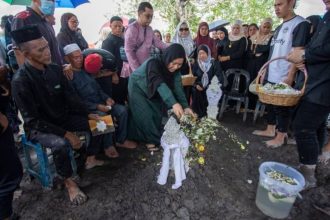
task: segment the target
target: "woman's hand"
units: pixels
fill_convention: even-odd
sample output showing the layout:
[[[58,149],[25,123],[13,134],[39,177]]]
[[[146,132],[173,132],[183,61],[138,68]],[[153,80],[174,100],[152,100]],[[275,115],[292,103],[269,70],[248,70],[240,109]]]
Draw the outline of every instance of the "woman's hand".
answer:
[[[203,87],[202,87],[199,85],[197,85],[196,88],[198,91],[203,91],[204,90]]]
[[[196,117],[196,115],[192,110],[192,109],[188,107],[189,108],[185,108],[184,110],[184,114],[187,114],[193,116],[191,117]]]
[[[179,103],[177,103],[172,106],[174,114],[176,115],[179,120],[181,117],[184,113],[184,111],[182,107]]]

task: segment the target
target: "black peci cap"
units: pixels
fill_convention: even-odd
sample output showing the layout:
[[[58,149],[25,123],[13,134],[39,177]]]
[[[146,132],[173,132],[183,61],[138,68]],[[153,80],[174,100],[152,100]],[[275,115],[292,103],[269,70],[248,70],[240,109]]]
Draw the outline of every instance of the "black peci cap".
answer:
[[[11,32],[11,35],[16,44],[19,44],[42,38],[42,35],[37,25],[28,25],[18,29],[17,29]]]

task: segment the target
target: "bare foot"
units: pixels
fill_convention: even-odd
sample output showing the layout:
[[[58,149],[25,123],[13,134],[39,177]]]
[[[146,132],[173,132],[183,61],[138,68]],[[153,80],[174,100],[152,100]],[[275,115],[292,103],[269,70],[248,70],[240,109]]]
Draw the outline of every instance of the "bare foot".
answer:
[[[267,125],[267,128],[264,130],[257,130],[253,131],[252,135],[253,134],[254,135],[266,137],[275,137],[276,132],[275,131],[275,126],[273,125]]]
[[[147,149],[151,152],[157,151],[161,150],[159,148],[154,145],[156,144],[146,144]]]
[[[118,158],[119,156],[119,155],[115,147],[113,146],[111,146],[106,149],[105,150],[105,155],[110,158]]]
[[[87,197],[79,188],[77,184],[70,178],[69,178],[64,181],[64,182],[69,194],[70,201],[75,205],[80,205],[87,201],[88,198]]]
[[[104,161],[100,160],[98,160],[94,157],[96,156],[91,156],[87,157],[87,159],[85,165],[85,169],[91,169],[97,166],[102,166],[104,165]]]
[[[125,140],[123,144],[117,143],[116,142],[116,146],[129,149],[135,149],[137,147],[137,143],[133,141],[127,140]]]
[[[265,142],[267,147],[272,148],[277,148],[282,146],[286,144],[287,144],[287,137],[286,133],[284,133],[278,132],[278,133],[274,139],[270,140]]]

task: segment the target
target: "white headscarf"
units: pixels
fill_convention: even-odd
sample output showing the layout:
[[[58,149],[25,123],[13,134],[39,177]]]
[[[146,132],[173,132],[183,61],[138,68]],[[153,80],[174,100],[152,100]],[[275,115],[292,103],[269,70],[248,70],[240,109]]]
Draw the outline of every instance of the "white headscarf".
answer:
[[[172,43],[176,43],[181,44],[184,48],[187,56],[189,56],[193,51],[195,47],[193,39],[192,39],[190,31],[187,37],[180,37],[180,32],[179,30],[182,24],[186,24],[186,25],[189,29],[189,25],[187,21],[182,21],[177,25],[175,35],[173,36]]]
[[[229,34],[229,40],[232,41],[236,41],[240,40],[243,36],[244,38],[243,27],[243,22],[241,20],[237,20],[233,23],[232,27],[236,25],[238,25],[240,27],[240,31],[241,31],[239,35],[233,35],[232,30]]]
[[[201,81],[204,88],[206,88],[208,86],[209,82],[208,72],[210,69],[212,65],[212,64],[211,60],[212,62],[211,51],[210,49],[207,45],[203,44],[198,47],[198,51],[197,51],[198,53],[201,47],[206,47],[208,51],[207,52],[208,56],[206,60],[204,61],[197,59],[198,64],[203,73]]]

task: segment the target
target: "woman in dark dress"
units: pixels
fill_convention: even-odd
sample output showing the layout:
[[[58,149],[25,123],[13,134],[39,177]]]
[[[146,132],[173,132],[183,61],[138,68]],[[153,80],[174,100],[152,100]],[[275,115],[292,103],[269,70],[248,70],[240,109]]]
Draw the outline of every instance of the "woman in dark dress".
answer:
[[[233,24],[232,28],[232,32],[229,35],[229,43],[225,46],[219,57],[223,70],[226,71],[231,68],[235,68],[242,69],[243,67],[244,54],[247,48],[247,40],[243,34],[242,31],[242,23],[239,19]]]
[[[211,53],[210,48],[206,45],[201,44],[197,49],[197,55],[198,53],[197,59],[193,66],[193,73],[197,78],[193,86],[192,91],[192,108],[195,113],[197,113],[198,117],[201,118],[207,116],[207,111],[208,103],[206,91],[214,75],[218,77],[219,82],[222,84],[223,82],[222,72],[219,61],[215,60],[211,58]]]
[[[63,55],[63,48],[67,45],[71,44],[76,43],[82,51],[88,48],[88,44],[86,40],[84,38],[81,33],[81,31],[78,31],[78,27],[79,23],[77,16],[71,13],[64,13],[61,18],[61,27],[60,31],[57,36],[57,38],[59,45],[60,49]]]
[[[229,38],[228,30],[224,27],[220,27],[217,31],[218,37],[219,39],[216,45],[217,51],[217,57],[221,55],[223,50],[225,49],[223,48],[229,44],[229,40],[228,36]]]
[[[248,45],[247,58],[247,65],[246,69],[250,74],[251,81],[253,81],[257,76],[258,72],[263,65],[267,62],[269,54],[270,48],[270,44],[272,36],[271,32],[272,28],[272,20],[271,18],[267,18],[262,22],[260,26],[260,30],[254,35],[250,37]],[[255,94],[249,93],[249,108],[253,110],[255,106],[258,99],[258,98]]]

